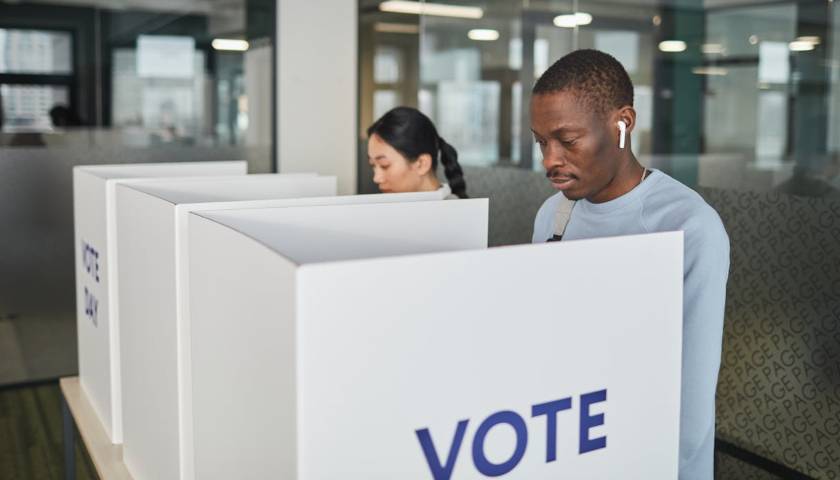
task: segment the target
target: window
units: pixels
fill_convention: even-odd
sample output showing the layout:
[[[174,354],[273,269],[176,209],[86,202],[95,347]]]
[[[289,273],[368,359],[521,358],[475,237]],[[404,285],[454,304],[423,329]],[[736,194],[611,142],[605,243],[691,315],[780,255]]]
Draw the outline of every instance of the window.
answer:
[[[68,32],[36,30],[6,29],[0,27],[0,74],[40,74],[69,75],[73,74],[72,61],[72,35]]]
[[[49,112],[56,107],[63,107],[68,111],[73,111],[71,88],[74,81],[73,58],[73,37],[69,32],[57,31],[0,28],[0,95],[2,106],[0,125],[10,128],[29,130],[48,130],[54,125]]]

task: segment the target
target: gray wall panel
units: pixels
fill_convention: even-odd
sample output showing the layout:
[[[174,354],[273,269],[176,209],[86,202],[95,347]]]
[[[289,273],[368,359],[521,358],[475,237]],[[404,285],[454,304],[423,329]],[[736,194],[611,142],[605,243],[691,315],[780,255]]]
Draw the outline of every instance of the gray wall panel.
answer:
[[[719,212],[730,236],[732,247],[732,268],[728,286],[723,358],[717,395],[717,427],[719,436],[739,446],[814,477],[824,479],[840,479],[840,201],[833,199],[808,198],[772,193],[737,192],[729,190],[702,189],[701,193]]]

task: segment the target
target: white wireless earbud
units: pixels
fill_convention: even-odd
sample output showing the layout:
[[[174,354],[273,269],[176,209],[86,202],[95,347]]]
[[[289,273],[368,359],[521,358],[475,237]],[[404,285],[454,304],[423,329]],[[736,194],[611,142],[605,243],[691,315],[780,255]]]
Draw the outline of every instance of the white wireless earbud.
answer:
[[[626,130],[627,126],[625,122],[624,121],[620,121],[619,120],[618,125],[620,131],[619,148],[624,149],[625,147]]]

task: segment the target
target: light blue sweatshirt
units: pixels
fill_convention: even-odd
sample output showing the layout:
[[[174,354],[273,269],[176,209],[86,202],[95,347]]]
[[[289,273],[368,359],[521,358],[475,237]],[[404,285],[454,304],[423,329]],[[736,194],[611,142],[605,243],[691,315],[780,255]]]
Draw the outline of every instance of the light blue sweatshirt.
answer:
[[[679,480],[712,480],[715,426],[715,393],[720,365],[726,286],[729,269],[729,239],[718,215],[697,193],[660,171],[654,170],[641,184],[623,196],[608,202],[596,204],[583,200],[576,202],[562,240],[571,240],[672,231],[684,231],[684,288],[679,472]],[[555,213],[563,197],[561,192],[545,201],[535,217],[533,243],[543,243],[554,235]],[[655,301],[656,292],[651,292],[650,301]]]

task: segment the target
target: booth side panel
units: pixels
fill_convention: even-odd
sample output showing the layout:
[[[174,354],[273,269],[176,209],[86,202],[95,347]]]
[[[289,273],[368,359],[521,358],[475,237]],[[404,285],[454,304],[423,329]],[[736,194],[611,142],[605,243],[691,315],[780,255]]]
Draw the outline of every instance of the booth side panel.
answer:
[[[174,479],[180,477],[177,381],[175,278],[175,231],[174,208],[171,204],[121,185],[117,187],[117,232],[119,247],[119,286],[120,362],[123,408],[124,461],[135,479]]]
[[[300,272],[299,321],[299,470],[301,479],[341,478],[346,479],[428,478],[452,461],[452,479],[510,474],[510,478],[635,478],[673,480],[677,474],[680,393],[682,254],[681,233],[305,266]]]
[[[373,194],[306,197],[253,200],[234,203],[228,202],[220,202],[193,204],[189,206],[190,211],[195,212],[201,211],[204,217],[215,217],[216,213],[233,210],[246,210],[276,208],[281,208],[348,205],[367,204],[382,204],[429,201],[441,201],[440,193],[436,192],[416,192],[389,194]],[[293,176],[302,174],[284,174],[284,176]],[[144,184],[144,190],[150,190]]]
[[[440,200],[440,192],[413,192],[411,193],[315,197],[227,202],[220,202],[180,205],[176,207],[178,224],[176,232],[177,242],[176,254],[178,314],[178,325],[180,381],[179,385],[182,402],[180,418],[182,423],[182,458],[187,469],[194,463],[189,446],[193,445],[191,370],[191,313],[189,309],[189,237],[188,220],[192,212],[204,212],[216,210],[233,210],[276,207],[298,207],[302,206],[407,202]],[[139,189],[136,185],[132,188],[149,192],[154,190],[158,185],[145,183]],[[314,176],[313,174],[286,174],[282,178]],[[174,183],[176,188],[184,189],[189,188],[190,183]],[[334,177],[330,177],[334,186]],[[192,478],[189,473],[185,478]]]
[[[180,179],[166,179],[159,181],[136,183],[135,188],[176,204],[196,204],[200,203],[263,200],[325,196],[334,196],[336,191],[336,177],[325,177],[313,175],[289,175],[269,174],[271,175],[220,177],[196,177]]]
[[[109,253],[107,265],[108,312],[109,322],[109,347],[111,390],[112,399],[111,403],[113,422],[113,442],[122,444],[122,392],[120,364],[120,344],[119,329],[120,325],[119,312],[119,254],[116,229],[117,229],[117,206],[115,188],[122,180],[109,179],[105,182],[106,200],[106,249]]]
[[[370,204],[343,204],[208,212],[203,216],[214,219],[257,239],[300,264],[444,251],[483,248],[487,245],[488,219],[488,204],[486,199]]]
[[[177,340],[178,394],[179,400],[178,404],[180,458],[184,480],[191,480],[195,479],[194,463],[193,437],[194,433],[192,407],[191,330],[191,321],[189,305],[189,218],[191,209],[189,205],[180,205],[175,207],[176,228],[175,233],[175,276]]]
[[[195,476],[199,479],[295,479],[297,466],[296,441],[295,282],[296,266],[240,233],[192,213],[189,222],[191,335]]]
[[[87,171],[102,178],[109,179],[181,177],[205,175],[210,176],[247,175],[247,162],[242,160],[229,161],[189,162],[163,163],[120,164],[87,166],[83,167]]]
[[[107,213],[106,182],[78,167],[73,169],[74,208],[76,291],[77,328],[80,382],[111,440],[118,444],[120,439],[114,437],[115,422],[112,400],[111,364],[109,338],[111,327],[110,323],[108,286],[109,278],[107,270],[110,259],[107,248],[106,219]]]

